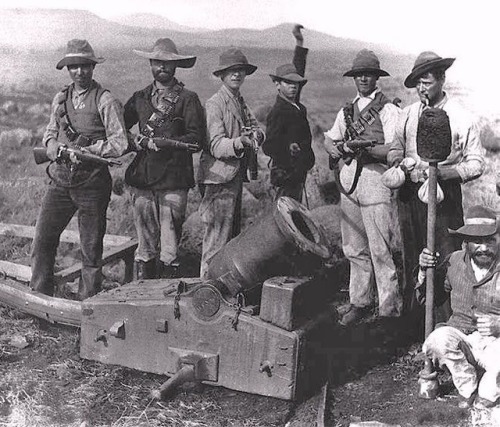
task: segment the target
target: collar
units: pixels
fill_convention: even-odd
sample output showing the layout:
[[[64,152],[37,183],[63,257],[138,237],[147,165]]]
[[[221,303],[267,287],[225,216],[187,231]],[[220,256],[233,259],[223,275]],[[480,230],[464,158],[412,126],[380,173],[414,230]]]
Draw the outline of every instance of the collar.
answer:
[[[300,107],[298,103],[296,102],[292,102],[285,97],[279,92],[278,93],[278,98],[281,99],[287,103],[300,110]]]
[[[358,92],[357,96],[354,98],[353,103],[353,104],[357,102],[358,100],[363,98],[365,99],[369,99],[374,100],[377,93],[381,91],[380,90],[377,86],[374,91],[372,93],[365,97],[363,96]]]
[[[77,89],[75,84],[73,82],[73,93],[80,97],[85,95],[89,92],[95,87],[97,86],[97,84],[94,79],[92,81],[89,87],[85,89],[81,90],[79,90]]]
[[[174,86],[178,83],[177,79],[174,77],[171,81],[169,85],[164,85],[159,82],[155,80],[154,81],[152,85],[152,90],[151,94],[152,96],[158,94],[158,93],[167,92],[171,91]]]
[[[447,93],[443,91],[444,95],[441,101],[432,107],[428,107],[431,108],[436,108],[443,109],[444,105],[447,103],[448,99]],[[425,108],[425,104],[421,103],[420,106],[420,111],[421,111]]]
[[[221,89],[221,90],[226,96],[235,100],[237,102],[240,96],[240,92],[239,91],[235,94],[224,84],[222,84]]]

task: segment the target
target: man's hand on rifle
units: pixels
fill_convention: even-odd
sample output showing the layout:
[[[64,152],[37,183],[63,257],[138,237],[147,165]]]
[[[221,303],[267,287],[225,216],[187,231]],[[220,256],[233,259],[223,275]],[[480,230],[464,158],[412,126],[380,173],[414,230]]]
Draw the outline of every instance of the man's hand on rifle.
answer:
[[[139,134],[140,135],[136,135],[133,141],[135,149],[138,151],[145,150],[159,151],[159,149],[155,143],[154,142],[152,138],[148,138],[143,135]]]
[[[439,253],[432,253],[428,248],[424,248],[420,254],[419,257],[419,265],[421,269],[436,267],[437,263],[437,260],[439,256]]]
[[[58,160],[57,159],[57,158],[59,154],[59,149],[63,144],[59,143],[56,139],[50,139],[47,143],[47,157],[52,161]]]

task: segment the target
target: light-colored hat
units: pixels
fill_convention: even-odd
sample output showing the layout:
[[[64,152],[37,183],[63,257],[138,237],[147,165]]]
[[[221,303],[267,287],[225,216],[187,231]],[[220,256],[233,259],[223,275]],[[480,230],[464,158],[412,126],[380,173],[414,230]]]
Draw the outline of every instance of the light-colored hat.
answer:
[[[220,55],[219,60],[219,65],[217,69],[212,73],[216,76],[218,76],[224,71],[234,67],[240,67],[245,69],[247,75],[253,74],[258,67],[249,63],[246,57],[241,50],[234,48],[229,48]]]
[[[101,57],[96,57],[93,49],[87,40],[73,39],[68,41],[66,51],[64,58],[57,63],[56,68],[60,70],[69,65],[86,64],[92,63],[93,64],[101,63],[105,61],[105,59]]]
[[[432,70],[437,69],[441,69],[446,70],[452,65],[456,58],[443,58],[431,51],[425,51],[420,53],[415,61],[413,68],[410,74],[405,78],[404,84],[406,87],[411,88],[415,87],[419,78],[423,75]]]
[[[464,225],[456,230],[448,229],[449,233],[453,235],[457,235],[473,237],[488,237],[497,233],[498,228],[496,212],[491,209],[478,205],[470,207],[464,219],[465,225]]]
[[[359,51],[353,61],[352,68],[348,71],[343,74],[343,76],[351,77],[355,77],[360,75],[364,73],[373,73],[379,76],[387,76],[391,75],[386,71],[380,68],[380,62],[378,58],[372,50],[363,49]]]
[[[285,64],[277,67],[275,74],[269,74],[273,81],[279,81],[283,80],[295,83],[298,83],[303,85],[307,83],[307,79],[306,79],[297,72],[296,67],[292,64]]]
[[[160,38],[155,43],[151,51],[143,51],[134,49],[133,52],[142,57],[150,59],[165,61],[172,61],[176,62],[176,66],[182,68],[189,68],[193,67],[196,61],[196,56],[188,56],[179,54],[176,46],[172,40],[168,38]]]

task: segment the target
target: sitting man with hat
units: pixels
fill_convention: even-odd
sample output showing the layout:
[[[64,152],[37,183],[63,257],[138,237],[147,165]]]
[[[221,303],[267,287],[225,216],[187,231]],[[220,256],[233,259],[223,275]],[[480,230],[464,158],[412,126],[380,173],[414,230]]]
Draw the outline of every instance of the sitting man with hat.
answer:
[[[302,88],[307,82],[304,76],[308,49],[303,47],[303,37],[301,31],[302,25],[295,25],[293,32],[296,41],[296,45],[294,53],[293,64],[287,64],[277,67],[276,73],[270,75],[277,88],[278,94],[276,101],[267,117],[266,140],[262,147],[265,154],[271,157],[271,166],[270,177],[271,183],[275,189],[275,199],[284,196],[289,196],[301,202],[307,173],[314,165],[315,158],[311,145],[311,133],[305,106],[300,103],[300,95]]]
[[[68,161],[57,159],[61,146],[71,147],[103,157],[120,157],[128,148],[127,134],[124,123],[122,105],[105,89],[93,79],[94,65],[102,63],[104,59],[96,56],[90,44],[85,40],[73,39],[68,42],[65,57],[55,66],[59,70],[67,67],[72,83],[57,94],[52,103],[50,119],[42,141],[47,147],[47,156],[53,161],[47,170],[51,180],[44,197],[37,221],[32,250],[32,277],[30,285],[35,290],[51,296],[54,292],[54,263],[60,236],[74,214],[77,213],[80,236],[82,267],[78,293],[80,299],[85,299],[99,292],[101,288],[101,267],[103,248],[103,239],[106,228],[106,212],[111,194],[112,180],[107,166],[89,162],[79,162],[73,157]]]
[[[426,246],[427,226],[427,205],[418,198],[418,191],[427,177],[428,163],[422,160],[417,153],[417,132],[419,120],[425,108],[435,108],[444,110],[449,118],[452,138],[451,145],[451,152],[446,159],[438,164],[438,182],[444,193],[444,200],[438,204],[435,230],[436,249],[443,257],[460,248],[460,241],[446,232],[449,227],[455,229],[463,225],[463,214],[461,184],[479,177],[483,172],[485,167],[479,129],[471,114],[444,92],[445,72],[454,62],[455,58],[442,58],[433,52],[425,51],[418,56],[411,72],[405,80],[404,85],[409,88],[415,88],[420,99],[403,110],[387,157],[389,166],[399,165],[403,158],[412,158],[416,163],[399,192],[398,202],[403,250],[405,293],[405,303],[411,302],[407,295],[412,296],[413,267],[418,263],[419,253]]]
[[[448,230],[450,234],[460,237],[463,241],[463,249],[450,254],[437,266],[436,277],[441,282],[443,293],[436,292],[436,304],[441,304],[444,299],[450,299],[452,314],[447,323],[439,323],[423,344],[423,351],[435,366],[446,367],[451,374],[453,382],[462,399],[458,406],[467,407],[474,403],[475,407],[488,408],[498,405],[500,397],[500,243],[498,218],[492,209],[481,206],[474,206],[469,209],[465,218],[465,224],[456,230]],[[419,302],[425,302],[425,268],[436,267],[438,257],[425,247],[419,257],[419,270],[416,291]]]
[[[126,171],[125,180],[132,188],[133,211],[138,240],[138,246],[135,256],[137,275],[138,279],[169,278],[178,274],[179,263],[178,256],[178,247],[186,211],[188,190],[194,186],[194,178],[192,152],[201,148],[205,138],[205,118],[203,108],[196,93],[186,89],[175,77],[176,68],[190,68],[194,66],[197,57],[180,55],[173,41],[167,38],[159,38],[150,51],[133,50],[136,54],[149,60],[154,81],[145,88],[134,93],[125,105],[125,123],[128,130],[137,123],[139,132],[133,141],[134,149],[138,152]]]
[[[355,57],[351,70],[347,71],[344,76],[353,77],[358,93],[352,102],[339,111],[333,126],[325,135],[325,148],[334,162],[345,159],[339,174],[339,186],[341,190],[341,230],[343,251],[350,264],[350,278],[349,285],[350,305],[340,321],[341,325],[348,325],[367,317],[373,308],[374,287],[378,292],[379,316],[386,319],[400,317],[402,309],[402,300],[390,245],[392,231],[396,209],[391,197],[391,191],[382,184],[381,176],[387,170],[386,157],[400,112],[399,108],[391,102],[377,87],[378,78],[390,74],[381,68],[378,57],[371,51],[363,49]],[[367,149],[350,162],[354,154],[347,147],[345,142],[351,140],[369,140],[376,141],[375,146]]]
[[[213,74],[222,80],[222,87],[206,103],[208,141],[201,154],[198,180],[203,196],[199,209],[200,216],[205,227],[200,274],[202,278],[206,277],[208,264],[211,258],[230,240],[239,234],[241,225],[242,182],[248,181],[247,170],[251,163],[256,166],[256,149],[265,139],[265,134],[259,127],[255,117],[240,94],[240,89],[247,76],[254,73],[258,67],[249,63],[242,51],[235,48],[229,48],[220,55],[219,65]]]

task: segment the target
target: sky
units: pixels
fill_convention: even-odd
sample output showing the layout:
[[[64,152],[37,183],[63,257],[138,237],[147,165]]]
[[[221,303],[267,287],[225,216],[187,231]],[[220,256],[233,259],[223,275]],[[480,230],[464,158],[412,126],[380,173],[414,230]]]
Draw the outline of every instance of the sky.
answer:
[[[497,1],[493,0],[419,0],[415,2],[400,0],[343,0],[128,0],[42,0],[2,0],[0,8],[39,8],[86,9],[104,18],[110,18],[135,13],[152,13],[161,15],[179,24],[212,29],[238,27],[262,29],[286,22],[298,22],[309,28],[336,36],[387,44],[400,51],[417,55],[420,51],[431,50],[444,57],[456,57],[456,77],[463,80],[466,85],[472,84],[481,88],[486,97],[490,89],[488,83],[478,69],[485,66],[489,70],[500,69],[500,56],[497,52],[500,37]]]

